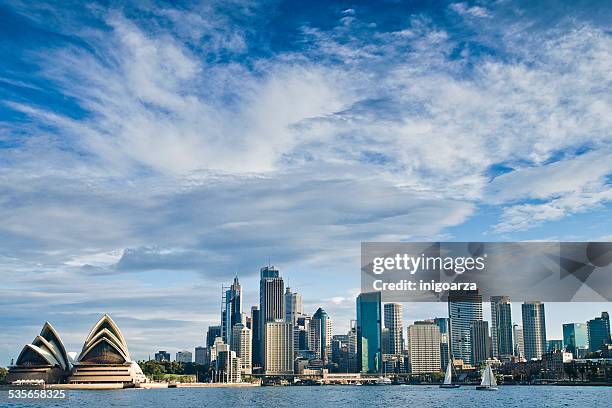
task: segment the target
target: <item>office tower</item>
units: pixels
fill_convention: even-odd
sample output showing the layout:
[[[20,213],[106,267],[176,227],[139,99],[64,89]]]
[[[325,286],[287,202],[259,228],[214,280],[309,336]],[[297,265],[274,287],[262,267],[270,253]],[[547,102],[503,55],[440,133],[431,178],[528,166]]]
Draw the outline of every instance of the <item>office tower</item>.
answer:
[[[563,324],[563,343],[566,350],[574,355],[572,356],[577,359],[586,357],[589,348],[587,323],[569,323],[567,324]]]
[[[563,351],[563,341],[561,340],[547,340],[547,347],[546,351],[548,352]]]
[[[488,351],[489,333],[488,322],[481,320],[477,320],[472,322],[470,329],[470,337],[472,357],[471,361],[474,366],[486,361],[489,355]]]
[[[240,357],[240,363],[241,373],[246,374],[252,374],[252,331],[242,323],[238,323],[233,326],[232,335],[232,344],[231,349],[236,352],[236,357]]]
[[[185,351],[180,351],[176,353],[176,361],[182,363],[191,363],[192,361],[192,353],[189,351],[183,350]]]
[[[155,354],[155,360],[158,362],[166,361],[170,361],[170,353],[169,353],[165,351],[161,350],[156,353]]]
[[[211,347],[214,343],[216,338],[221,336],[221,326],[209,326],[208,329],[206,339],[206,345],[207,347]]]
[[[252,306],[251,310],[252,330],[252,363],[253,367],[263,367],[263,358],[261,354],[262,346],[262,341],[260,321],[260,311],[258,306]]]
[[[291,288],[287,286],[285,294],[285,318],[287,322],[295,323],[297,316],[303,314],[302,299],[301,295],[296,292],[291,292]]]
[[[213,378],[214,382],[231,383],[236,383],[241,382],[240,358],[237,357],[235,352],[229,349],[229,347],[222,347],[217,352],[217,357],[215,361],[215,372]]]
[[[267,323],[285,319],[284,302],[284,281],[280,276],[278,270],[271,266],[266,266],[261,268],[260,273],[260,335],[262,340],[260,347],[263,366],[267,366],[265,359],[267,354],[266,349],[266,342],[268,338],[265,332]],[[271,345],[273,348],[277,346]],[[273,339],[276,337],[269,337]]]
[[[542,354],[546,353],[546,336],[545,313],[544,304],[538,301],[534,301],[532,302],[526,302],[522,304],[523,335],[524,339],[525,358],[528,360],[537,359],[541,359]]]
[[[331,353],[331,362],[337,366],[337,372],[345,373],[349,372],[349,366],[348,343],[348,334],[342,335],[333,335],[331,345],[332,352]]]
[[[411,373],[415,374],[439,372],[441,368],[440,357],[440,331],[438,325],[431,321],[417,321],[408,327],[408,352],[410,359]]]
[[[384,305],[384,327],[389,330],[388,335],[387,353],[392,354],[401,354],[403,347],[403,305],[399,303],[388,303]]]
[[[221,336],[227,344],[231,344],[231,337],[233,325],[237,323],[242,323],[243,316],[242,311],[242,298],[241,287],[237,277],[235,277],[232,284],[229,288],[223,287],[222,305],[221,326],[222,333]]]
[[[449,318],[435,318],[434,323],[438,326],[440,333],[440,351],[441,369],[445,371],[450,358],[449,337]]]
[[[279,319],[276,321],[267,322],[264,329],[265,337],[265,347],[264,366],[266,375],[284,375],[293,373],[293,360],[294,356],[292,323],[283,321],[285,319]]]
[[[361,369],[359,367],[360,359],[358,353],[358,346],[357,325],[356,320],[351,320],[350,324],[350,328],[347,334],[348,365],[348,372],[357,372]]]
[[[324,366],[330,363],[331,355],[332,322],[332,321],[328,314],[320,307],[311,318],[309,330],[309,336],[311,343],[311,348],[315,353],[316,358],[321,359]]]
[[[199,365],[205,365],[209,363],[210,362],[209,349],[206,347],[199,346],[195,348],[195,363]]]
[[[379,373],[382,368],[382,349],[381,345],[382,337],[382,327],[381,292],[370,292],[368,293],[362,293],[358,296],[356,301],[357,333],[357,347],[359,370],[364,373]]]
[[[602,312],[600,317],[595,318],[587,322],[589,343],[589,348],[591,352],[602,350],[604,345],[612,343],[610,337],[610,323],[609,316],[607,312]]]
[[[221,337],[217,337],[214,342],[213,344],[210,348],[210,358],[211,362],[215,362],[220,351],[228,351],[230,350],[230,346],[223,342],[223,340]]]
[[[480,321],[483,319],[482,306],[482,297],[478,291],[458,291],[456,292],[450,292],[448,298],[448,302],[450,330],[450,343],[451,355],[455,359],[461,359],[465,363],[472,364],[472,347],[470,339],[470,332],[471,326],[474,321]]]
[[[381,332],[381,344],[383,357],[385,354],[389,354],[390,341],[389,338],[389,329],[382,327]]]
[[[513,337],[514,343],[513,347],[514,351],[514,356],[521,358],[525,358],[524,344],[523,327],[517,324],[513,324]]]
[[[507,296],[491,296],[491,329],[492,351],[492,356],[498,358],[505,356],[512,356],[514,347],[512,336],[512,315],[510,298]]]
[[[296,353],[300,350],[314,350],[311,346],[310,333],[310,328],[311,316],[302,314],[296,317],[294,328],[294,350]]]

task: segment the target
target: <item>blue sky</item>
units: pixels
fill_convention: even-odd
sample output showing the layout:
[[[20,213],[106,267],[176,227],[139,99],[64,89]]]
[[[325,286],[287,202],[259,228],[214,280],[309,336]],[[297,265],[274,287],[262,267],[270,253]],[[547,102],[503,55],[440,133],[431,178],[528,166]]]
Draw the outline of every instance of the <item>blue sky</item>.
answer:
[[[532,240],[611,240],[612,120],[612,8],[608,2],[500,1],[465,2],[311,2],[212,1],[208,2],[60,2],[3,1],[0,5],[0,257],[3,281],[0,291],[0,364],[6,364],[48,319],[76,352],[100,313],[110,312],[125,332],[133,355],[140,359],[159,349],[176,350],[201,344],[205,328],[218,320],[220,287],[238,273],[245,286],[248,306],[257,302],[257,270],[269,260],[278,267],[288,283],[304,295],[307,312],[323,306],[334,320],[337,333],[345,330],[354,314],[354,297],[358,291],[360,241],[422,240],[495,241]],[[609,304],[547,305],[549,337],[560,338],[562,321],[584,321],[609,308]],[[407,304],[406,322],[445,314],[445,305]]]

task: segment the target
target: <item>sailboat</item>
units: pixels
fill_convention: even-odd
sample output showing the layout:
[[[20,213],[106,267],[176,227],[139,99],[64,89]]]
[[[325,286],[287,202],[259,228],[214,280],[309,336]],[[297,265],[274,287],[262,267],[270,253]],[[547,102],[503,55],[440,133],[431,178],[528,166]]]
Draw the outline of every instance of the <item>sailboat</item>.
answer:
[[[438,387],[443,388],[458,388],[461,386],[458,384],[453,384],[452,381],[452,364],[450,360],[449,362],[446,371],[444,379],[444,382]]]
[[[487,365],[483,372],[482,378],[481,385],[476,387],[477,390],[481,390],[494,391],[498,390],[496,381],[495,376],[489,363]]]

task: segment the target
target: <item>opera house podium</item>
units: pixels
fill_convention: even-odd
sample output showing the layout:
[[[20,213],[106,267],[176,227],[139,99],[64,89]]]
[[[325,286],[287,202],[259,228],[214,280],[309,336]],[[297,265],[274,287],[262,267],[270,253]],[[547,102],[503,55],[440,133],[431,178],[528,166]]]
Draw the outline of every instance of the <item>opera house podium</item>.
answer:
[[[105,314],[94,326],[86,339],[81,353],[73,365],[72,374],[69,379],[70,384],[90,384],[121,383],[125,386],[136,385],[147,380],[136,362],[131,361],[125,340],[121,332],[109,315]]]

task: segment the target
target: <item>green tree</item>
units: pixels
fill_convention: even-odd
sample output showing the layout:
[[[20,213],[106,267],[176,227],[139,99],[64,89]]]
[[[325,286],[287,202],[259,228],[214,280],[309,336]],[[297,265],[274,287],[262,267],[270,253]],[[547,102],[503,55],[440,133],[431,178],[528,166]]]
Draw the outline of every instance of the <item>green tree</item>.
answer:
[[[5,379],[6,379],[7,373],[8,372],[6,368],[0,367],[0,383],[4,383]]]

